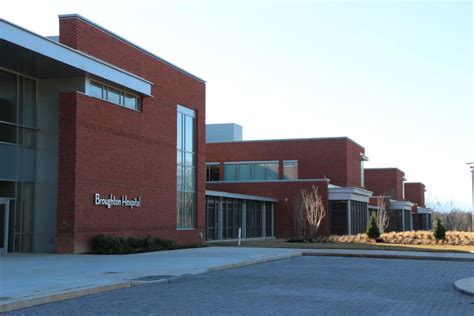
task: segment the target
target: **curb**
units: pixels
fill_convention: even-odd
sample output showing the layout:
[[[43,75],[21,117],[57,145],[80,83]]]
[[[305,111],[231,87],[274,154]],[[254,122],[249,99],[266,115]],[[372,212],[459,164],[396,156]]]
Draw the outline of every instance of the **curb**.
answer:
[[[111,291],[121,289],[127,288],[131,287],[131,281],[125,281],[105,285],[97,286],[92,286],[84,288],[66,290],[59,293],[53,294],[49,294],[34,296],[26,298],[15,299],[10,302],[7,302],[3,304],[0,304],[0,313],[2,313],[44,304],[56,302],[69,299]]]
[[[302,253],[295,253],[289,255],[279,256],[266,258],[253,260],[249,261],[225,265],[214,267],[209,268],[206,272],[213,272],[222,270],[238,268],[257,264],[264,263],[288,259],[295,257],[299,257],[302,256]]]
[[[20,309],[71,299],[121,289],[148,284],[168,283],[192,275],[190,274],[182,274],[184,275],[150,281],[132,280],[122,281],[115,283],[104,285],[82,288],[65,290],[55,294],[47,294],[23,298],[15,299],[9,302],[0,303],[0,313],[8,312]],[[265,258],[230,264],[212,267],[197,273],[191,274],[193,275],[248,266],[263,263],[287,259],[303,255],[300,253],[295,253],[290,255],[278,256]]]
[[[470,262],[474,262],[474,257],[472,258],[447,257],[433,256],[424,256],[405,254],[396,255],[390,254],[381,254],[359,253],[343,253],[321,252],[307,252],[303,251],[302,256],[314,256],[337,257],[347,257],[364,258],[387,259],[399,259],[422,260],[447,261]]]
[[[456,290],[462,293],[472,296],[474,296],[474,277],[469,277],[471,278],[467,278],[459,280],[453,283]]]
[[[397,254],[398,255],[386,254],[364,253],[345,253],[323,252],[309,252],[303,251],[303,256],[309,256],[332,257],[344,257],[361,258],[384,259],[399,259],[422,260],[449,261],[468,262],[474,262],[474,258],[460,258],[452,257],[430,256],[424,256],[404,254],[403,255]]]

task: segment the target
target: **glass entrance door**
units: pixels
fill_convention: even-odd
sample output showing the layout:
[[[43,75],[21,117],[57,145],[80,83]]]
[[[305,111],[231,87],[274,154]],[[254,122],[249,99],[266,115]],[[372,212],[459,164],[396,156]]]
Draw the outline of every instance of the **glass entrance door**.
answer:
[[[5,199],[0,199],[0,255],[4,255],[7,254],[8,244],[8,237],[9,215],[9,200]]]

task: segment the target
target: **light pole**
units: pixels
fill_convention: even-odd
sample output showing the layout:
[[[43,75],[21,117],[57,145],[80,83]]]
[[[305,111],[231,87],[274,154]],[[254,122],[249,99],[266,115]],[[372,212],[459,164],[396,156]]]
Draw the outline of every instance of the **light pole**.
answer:
[[[472,175],[472,201],[471,210],[472,214],[471,219],[471,231],[473,231],[474,233],[474,162],[469,162],[471,163],[466,163],[470,166]]]

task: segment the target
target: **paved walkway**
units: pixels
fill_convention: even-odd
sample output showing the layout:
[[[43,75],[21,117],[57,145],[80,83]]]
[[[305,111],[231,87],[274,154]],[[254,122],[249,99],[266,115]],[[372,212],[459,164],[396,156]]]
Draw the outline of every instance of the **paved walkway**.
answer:
[[[5,257],[0,257],[0,305],[10,300],[55,293],[70,289],[104,285],[151,276],[155,278],[201,273],[234,265],[247,264],[297,255],[301,255],[301,251],[296,249],[275,249],[216,247],[208,247],[170,251],[155,252],[129,255],[69,255],[49,254],[9,255]]]
[[[474,315],[474,297],[454,291],[453,284],[455,280],[469,276],[473,269],[471,262],[436,261],[422,260],[403,260],[327,257],[296,257],[290,259],[233,269],[201,274],[163,284],[150,284],[53,303],[16,311],[13,315],[206,315],[392,315],[463,315],[470,316]]]
[[[474,254],[468,254],[384,251],[309,249],[217,247],[200,248],[127,255],[60,255],[56,254],[30,255],[10,255],[0,258],[0,311],[28,306],[120,288],[129,287],[142,280],[167,280],[171,278],[186,275],[191,275],[233,267],[282,259],[295,256],[307,255],[405,258],[469,261],[474,262]]]

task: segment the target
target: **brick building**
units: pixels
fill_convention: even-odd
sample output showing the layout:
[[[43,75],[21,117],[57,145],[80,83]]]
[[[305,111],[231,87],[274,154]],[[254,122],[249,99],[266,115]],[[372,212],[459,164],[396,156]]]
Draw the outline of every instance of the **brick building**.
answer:
[[[88,251],[90,238],[100,233],[122,236],[137,236],[152,235],[176,240],[180,243],[196,243],[205,231],[205,81],[78,15],[64,15],[59,17],[59,36],[47,38],[0,19],[0,252],[48,252],[75,253]]]
[[[432,210],[425,207],[424,195],[425,187],[422,183],[410,183],[406,182],[405,173],[397,168],[368,168],[364,170],[365,176],[365,184],[367,189],[373,192],[374,196],[369,203],[369,207],[374,209],[377,204],[377,198],[383,198],[389,209],[390,216],[389,227],[388,229],[392,231],[404,231],[426,229],[431,229],[431,216]]]
[[[365,231],[368,218],[368,202],[372,193],[364,189],[363,161],[367,159],[364,153],[364,148],[347,137],[333,138],[294,139],[246,141],[241,140],[241,133],[227,133],[220,123],[218,127],[207,125],[207,138],[214,140],[207,143],[206,149],[207,189],[242,194],[253,194],[275,198],[278,202],[274,206],[275,213],[274,228],[276,237],[292,237],[294,233],[293,210],[298,197],[302,189],[309,190],[313,187],[317,188],[322,197],[328,212],[319,231],[320,235],[337,234],[353,234]],[[214,219],[224,215],[215,207],[208,211],[208,218]],[[234,135],[240,135],[240,137],[228,139]],[[221,229],[226,229],[224,222]]]

